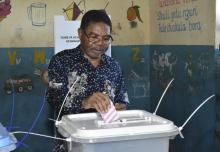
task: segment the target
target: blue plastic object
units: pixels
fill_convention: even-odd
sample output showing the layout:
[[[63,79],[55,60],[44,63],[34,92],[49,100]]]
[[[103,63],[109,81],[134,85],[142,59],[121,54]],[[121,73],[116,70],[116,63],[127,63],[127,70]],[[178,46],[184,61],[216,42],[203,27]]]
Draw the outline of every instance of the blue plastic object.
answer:
[[[13,150],[17,148],[16,147],[15,143],[17,142],[16,138],[7,131],[5,127],[3,127],[3,126],[0,122],[0,152],[8,152]]]

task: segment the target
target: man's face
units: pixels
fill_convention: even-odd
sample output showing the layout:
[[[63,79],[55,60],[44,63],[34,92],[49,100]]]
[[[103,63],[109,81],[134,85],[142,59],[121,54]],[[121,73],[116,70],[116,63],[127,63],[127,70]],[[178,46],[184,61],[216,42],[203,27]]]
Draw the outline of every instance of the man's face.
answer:
[[[110,33],[110,27],[106,24],[102,22],[97,22],[99,23],[90,23],[88,27],[84,30],[83,29],[79,29],[79,36],[81,43],[81,48],[85,55],[88,59],[100,59],[102,54],[104,54],[107,50],[112,40]]]

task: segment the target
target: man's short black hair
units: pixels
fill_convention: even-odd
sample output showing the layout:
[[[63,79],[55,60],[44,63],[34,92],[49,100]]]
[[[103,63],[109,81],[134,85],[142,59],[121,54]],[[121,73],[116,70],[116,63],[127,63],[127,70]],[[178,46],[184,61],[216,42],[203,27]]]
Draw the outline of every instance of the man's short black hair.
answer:
[[[112,31],[112,25],[111,21],[109,17],[105,11],[106,10],[90,10],[86,12],[82,18],[82,19],[81,23],[80,28],[84,30],[88,27],[90,23],[95,22],[93,23],[102,22],[108,25],[109,27],[110,25],[110,31]]]

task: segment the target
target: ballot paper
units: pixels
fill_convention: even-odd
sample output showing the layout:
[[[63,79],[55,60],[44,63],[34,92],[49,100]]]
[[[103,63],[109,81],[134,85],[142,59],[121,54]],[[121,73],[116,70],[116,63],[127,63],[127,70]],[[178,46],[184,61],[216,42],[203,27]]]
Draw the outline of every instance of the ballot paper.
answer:
[[[110,123],[117,120],[119,117],[119,115],[115,108],[114,104],[111,102],[110,103],[110,107],[106,113],[101,113],[101,115],[103,119],[104,122],[106,123]]]

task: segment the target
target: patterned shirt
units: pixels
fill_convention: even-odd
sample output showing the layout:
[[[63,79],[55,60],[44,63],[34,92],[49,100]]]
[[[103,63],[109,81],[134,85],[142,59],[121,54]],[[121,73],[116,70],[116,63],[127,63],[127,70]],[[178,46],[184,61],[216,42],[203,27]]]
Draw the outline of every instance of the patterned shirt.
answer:
[[[63,102],[64,104],[61,115],[68,114],[74,114],[78,113],[87,112],[87,110],[81,108],[81,104],[84,99],[96,92],[103,92],[107,93],[109,97],[113,102],[124,103],[126,104],[129,103],[127,94],[122,76],[122,72],[118,63],[112,58],[104,54],[101,59],[101,64],[95,67],[85,58],[83,53],[80,49],[79,45],[76,49],[64,50],[53,56],[51,60],[48,68],[49,80],[49,88],[47,94],[47,99],[50,104],[55,108],[56,113],[58,113],[60,109]]]

